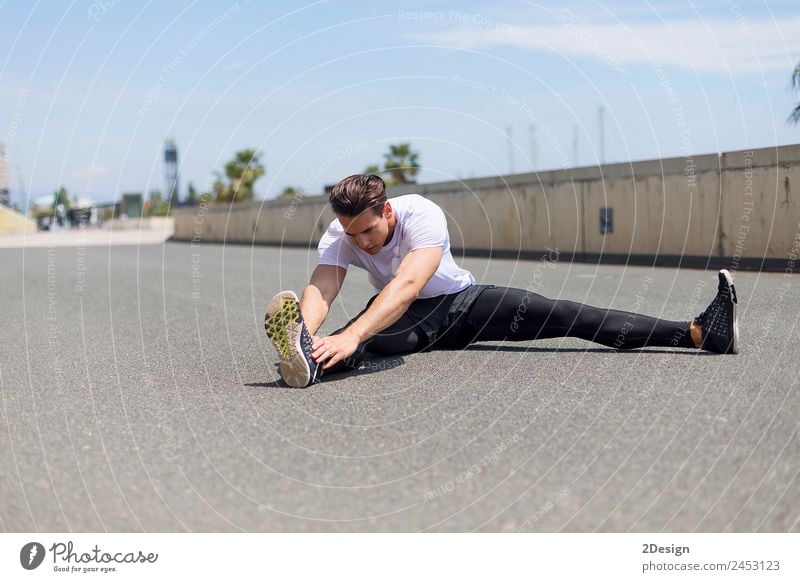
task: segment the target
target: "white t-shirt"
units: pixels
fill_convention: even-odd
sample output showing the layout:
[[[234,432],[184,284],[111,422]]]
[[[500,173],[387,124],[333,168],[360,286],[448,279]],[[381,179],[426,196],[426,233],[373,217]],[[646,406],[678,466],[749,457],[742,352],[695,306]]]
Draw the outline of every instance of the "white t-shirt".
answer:
[[[429,298],[458,292],[475,283],[473,275],[456,264],[451,254],[449,236],[445,215],[441,208],[433,202],[416,194],[411,194],[389,199],[397,221],[391,241],[373,256],[359,248],[345,233],[338,219],[333,220],[318,244],[318,264],[339,266],[345,269],[352,265],[368,270],[370,282],[378,292],[392,280],[400,264],[409,252],[421,248],[442,247],[442,255],[439,267],[420,292],[419,298]]]

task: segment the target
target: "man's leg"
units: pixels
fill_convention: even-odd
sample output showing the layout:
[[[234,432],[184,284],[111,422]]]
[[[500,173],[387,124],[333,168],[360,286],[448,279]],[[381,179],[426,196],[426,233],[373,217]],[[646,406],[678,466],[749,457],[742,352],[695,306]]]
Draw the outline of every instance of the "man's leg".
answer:
[[[413,352],[424,348],[428,342],[427,336],[407,313],[389,327],[360,345],[354,354],[323,372],[322,367],[312,359],[312,338],[303,320],[297,296],[293,291],[283,291],[274,296],[268,306],[265,318],[265,327],[267,335],[279,354],[281,375],[289,386],[300,388],[313,384],[321,374],[330,374],[358,367],[366,350],[381,355],[389,355]],[[369,308],[371,299],[364,311],[331,335],[341,332]]]
[[[461,335],[465,343],[485,341],[521,341],[561,337],[576,337],[619,349],[628,349],[661,346],[696,348],[690,333],[690,322],[674,322],[629,312],[594,307],[570,301],[549,299],[540,295],[519,289],[496,287],[483,292],[469,310]]]
[[[368,340],[359,344],[355,353],[323,372],[324,376],[358,368],[362,361],[366,352],[382,355],[395,355],[412,353],[423,349],[427,342],[425,336],[405,313],[401,318],[390,326]],[[335,335],[342,332],[364,312],[363,311],[345,325],[329,335]]]

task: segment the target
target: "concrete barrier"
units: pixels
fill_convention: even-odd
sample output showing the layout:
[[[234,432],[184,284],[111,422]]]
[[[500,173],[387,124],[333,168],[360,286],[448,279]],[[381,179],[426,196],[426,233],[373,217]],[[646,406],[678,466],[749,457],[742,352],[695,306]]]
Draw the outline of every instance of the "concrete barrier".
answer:
[[[731,257],[734,262],[750,257],[766,257],[784,259],[791,250],[796,237],[800,236],[800,209],[798,195],[800,191],[800,146],[727,153],[721,156],[722,166],[722,187],[724,194],[721,205],[720,254]]]
[[[390,188],[389,197],[416,192],[440,204],[448,217],[452,246],[469,254],[535,258],[552,248],[575,260],[710,267],[781,269],[800,234],[800,212],[798,196],[800,185],[800,145],[746,151],[655,160]],[[314,246],[332,217],[325,196],[299,196],[293,199],[232,205],[203,204],[199,207],[175,209],[175,241],[212,242]],[[601,231],[601,213],[614,213],[610,230]]]

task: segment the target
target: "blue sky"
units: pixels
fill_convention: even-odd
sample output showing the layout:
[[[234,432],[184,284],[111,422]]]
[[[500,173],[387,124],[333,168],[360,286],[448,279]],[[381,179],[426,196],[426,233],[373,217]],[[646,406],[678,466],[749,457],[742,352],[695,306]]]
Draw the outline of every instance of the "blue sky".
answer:
[[[800,142],[800,128],[784,123],[797,98],[790,88],[790,73],[800,58],[800,13],[797,2],[584,2],[549,4],[524,1],[490,2],[359,2],[143,2],[100,0],[67,2],[0,2],[0,143],[6,144],[15,201],[23,187],[36,196],[65,185],[70,192],[103,201],[115,199],[121,192],[164,189],[163,141],[174,137],[180,151],[182,195],[189,180],[199,188],[240,148],[260,149],[268,172],[256,185],[259,197],[271,198],[290,185],[318,194],[324,186],[380,160],[389,143],[410,142],[420,153],[421,183],[496,174],[574,166],[577,131],[577,165],[597,164],[600,158],[598,107],[605,108],[605,161],[616,162],[780,145]],[[507,127],[512,129],[513,159],[509,154]]]

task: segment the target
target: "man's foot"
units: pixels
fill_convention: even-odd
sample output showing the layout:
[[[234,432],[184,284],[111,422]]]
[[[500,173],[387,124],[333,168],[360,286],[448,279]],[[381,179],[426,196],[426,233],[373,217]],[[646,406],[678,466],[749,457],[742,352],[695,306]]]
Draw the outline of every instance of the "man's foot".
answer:
[[[304,388],[315,382],[320,371],[319,366],[311,357],[312,347],[312,338],[302,318],[298,299],[295,293],[291,291],[282,291],[273,297],[267,309],[265,320],[265,328],[268,336],[278,352],[280,359],[280,371],[284,380],[289,386],[297,388]]]
[[[702,328],[702,343],[701,348],[712,352],[738,354],[738,325],[736,317],[736,311],[737,297],[731,274],[726,269],[718,271],[719,282],[717,295],[709,306],[693,321]]]

